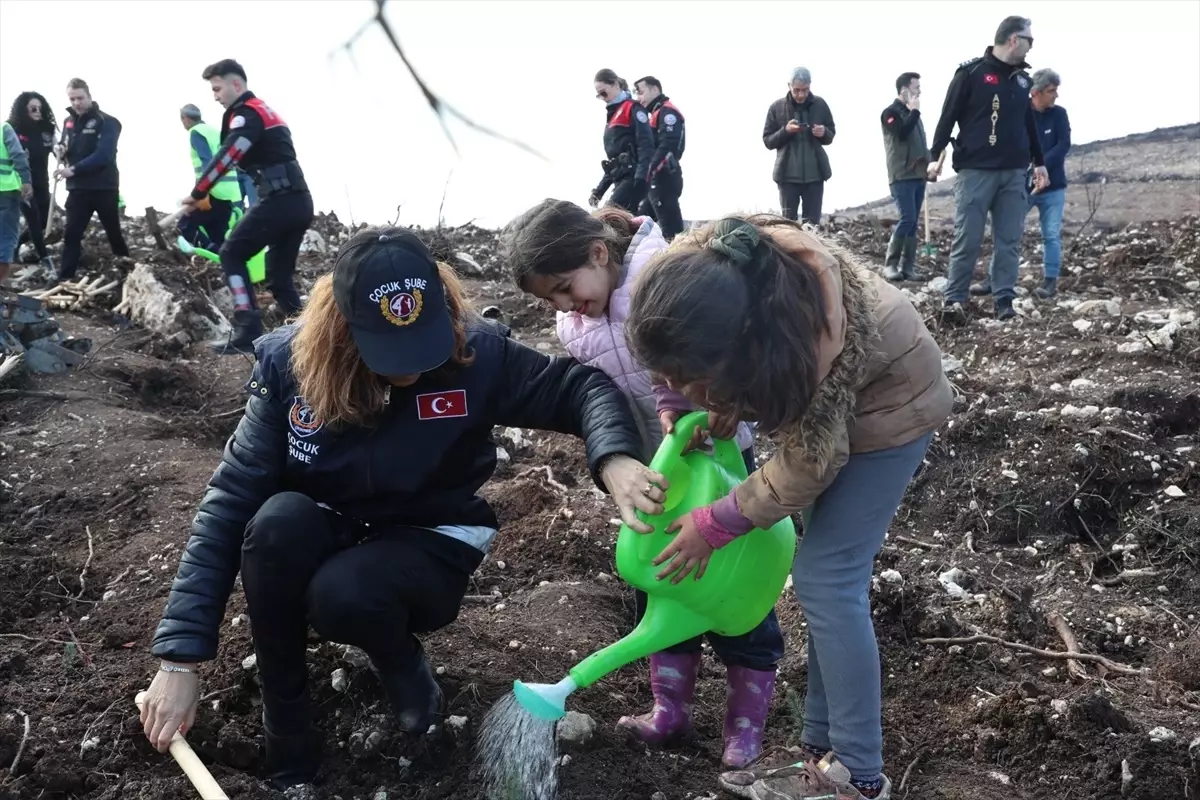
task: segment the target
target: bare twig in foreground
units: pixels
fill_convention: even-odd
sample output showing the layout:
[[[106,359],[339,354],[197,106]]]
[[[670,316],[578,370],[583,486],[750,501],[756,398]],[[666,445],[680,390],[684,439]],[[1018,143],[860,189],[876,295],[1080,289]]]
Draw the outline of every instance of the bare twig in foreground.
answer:
[[[16,713],[23,717],[24,723],[24,731],[12,762],[9,769],[9,775],[15,774],[16,769],[28,741],[31,729],[31,724],[29,716],[21,709],[16,709]]]
[[[472,129],[505,142],[543,160],[547,160],[541,153],[520,141],[500,133],[476,122],[449,104],[433,91],[429,87],[417,72],[402,48],[394,31],[383,12],[388,0],[375,0],[376,12],[373,18],[369,20],[341,46],[353,60],[353,46],[357,41],[373,24],[377,24],[389,41],[437,117],[445,135],[457,154],[458,148],[446,122],[446,116],[455,118]]]
[[[1142,676],[1147,675],[1147,670],[1134,668],[1114,662],[1100,655],[1084,653],[1071,653],[1046,650],[988,635],[981,634],[968,637],[956,638],[929,638],[918,640],[923,644],[943,646],[982,644],[994,644],[1041,658],[1056,660],[1073,660],[1100,664],[1112,672],[1125,675]]]
[[[1079,649],[1077,639],[1065,619],[1056,611],[1047,614],[1047,620],[1058,634],[1063,643],[1067,653],[1078,653]],[[1067,670],[1070,677],[1077,680],[1086,681],[1090,677],[1077,660],[1072,659],[1067,662]]]

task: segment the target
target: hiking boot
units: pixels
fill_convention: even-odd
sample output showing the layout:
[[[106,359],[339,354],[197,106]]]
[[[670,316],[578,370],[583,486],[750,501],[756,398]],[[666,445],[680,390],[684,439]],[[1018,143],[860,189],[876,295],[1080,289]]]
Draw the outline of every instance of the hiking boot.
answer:
[[[829,753],[820,760],[805,760],[805,752],[800,747],[774,748],[752,765],[744,769],[726,772],[720,775],[718,781],[722,789],[732,795],[747,800],[890,800],[891,782],[882,776],[882,787],[866,796],[852,784],[849,771]]]
[[[1042,286],[1035,289],[1034,294],[1041,299],[1050,299],[1056,296],[1057,292],[1057,278],[1045,278]]]
[[[902,251],[905,240],[893,234],[889,242],[884,264],[883,275],[888,281],[896,281],[901,279],[903,274],[901,268]]]
[[[253,354],[253,342],[263,334],[262,322],[260,312],[254,309],[247,309],[234,311],[234,324],[231,332],[225,340],[219,340],[209,343],[210,349],[217,355]]]
[[[296,700],[284,701],[273,698],[264,690],[263,697],[263,724],[265,744],[265,752],[263,770],[264,778],[275,788],[280,791],[310,783],[315,779],[321,761],[321,736],[313,727],[311,722],[308,693],[305,689]]]
[[[988,296],[992,294],[992,287],[989,280],[985,280],[970,285],[969,292],[971,296]]]
[[[929,276],[918,270],[916,264],[916,254],[918,241],[916,236],[909,236],[904,239],[902,250],[902,262],[901,273],[903,280],[908,281],[918,282],[927,280]]]
[[[1007,320],[1016,316],[1012,298],[1000,298],[995,300],[994,305],[994,312],[996,320]]]
[[[416,653],[408,663],[395,669],[375,669],[390,704],[399,728],[409,735],[423,735],[433,725],[439,722],[445,711],[445,697],[435,678],[422,647],[418,641]]]
[[[940,313],[940,321],[947,324],[962,324],[967,322],[968,318],[966,307],[963,302],[946,300]]]
[[[757,759],[762,753],[763,732],[773,693],[776,676],[775,670],[762,671],[736,666],[727,667],[727,705],[723,728],[724,750],[722,762],[726,767],[741,768]]]
[[[701,657],[701,652],[677,654],[660,652],[650,655],[650,674],[654,705],[648,713],[635,717],[624,716],[619,719],[617,727],[645,744],[661,746],[685,740],[692,732],[691,720],[692,704]]]

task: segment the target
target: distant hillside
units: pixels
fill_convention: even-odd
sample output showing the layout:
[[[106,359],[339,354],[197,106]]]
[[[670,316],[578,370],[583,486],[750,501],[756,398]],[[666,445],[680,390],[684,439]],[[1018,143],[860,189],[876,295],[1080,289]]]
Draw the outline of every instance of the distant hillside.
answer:
[[[1081,224],[1095,207],[1094,225],[1100,228],[1114,228],[1133,222],[1200,215],[1200,122],[1111,139],[1073,145],[1067,159],[1068,186],[1065,211],[1065,225]],[[954,208],[953,191],[954,177],[929,186],[930,217],[944,224],[953,221]],[[838,216],[874,215],[886,219],[896,217],[894,202],[888,197],[864,205],[835,212]],[[1028,224],[1036,224],[1036,215],[1031,215]]]

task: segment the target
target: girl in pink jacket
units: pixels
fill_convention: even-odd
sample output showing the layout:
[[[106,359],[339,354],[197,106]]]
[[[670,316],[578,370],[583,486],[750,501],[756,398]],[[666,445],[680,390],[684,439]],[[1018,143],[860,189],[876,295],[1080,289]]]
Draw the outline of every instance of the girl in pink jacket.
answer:
[[[644,459],[648,462],[677,418],[693,408],[682,395],[652,381],[651,374],[631,357],[623,330],[635,278],[650,260],[669,246],[655,222],[611,206],[590,213],[571,202],[547,199],[513,220],[503,233],[505,260],[520,289],[548,301],[557,311],[557,334],[568,353],[578,361],[604,371],[629,398],[643,441]],[[726,637],[709,632],[708,641],[727,669],[728,684],[723,764],[741,768],[761,754],[763,730],[774,686],[777,663],[783,656],[783,639],[774,610],[756,629],[742,636]],[[701,658],[701,636],[651,656],[651,682],[655,703],[649,714],[621,718],[617,725],[647,744],[662,745],[686,739],[691,734],[691,709]],[[713,425],[712,435],[735,437],[751,473],[755,468],[752,431],[741,421],[735,426]],[[645,611],[645,594],[636,592],[638,619]]]

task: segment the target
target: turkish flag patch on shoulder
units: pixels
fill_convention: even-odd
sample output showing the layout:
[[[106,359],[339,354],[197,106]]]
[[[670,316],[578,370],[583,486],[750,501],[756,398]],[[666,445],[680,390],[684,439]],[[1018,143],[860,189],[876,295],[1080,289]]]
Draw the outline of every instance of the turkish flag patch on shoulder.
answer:
[[[466,417],[468,413],[466,395],[465,390],[461,389],[417,395],[418,416],[420,420],[428,420],[446,418]]]

